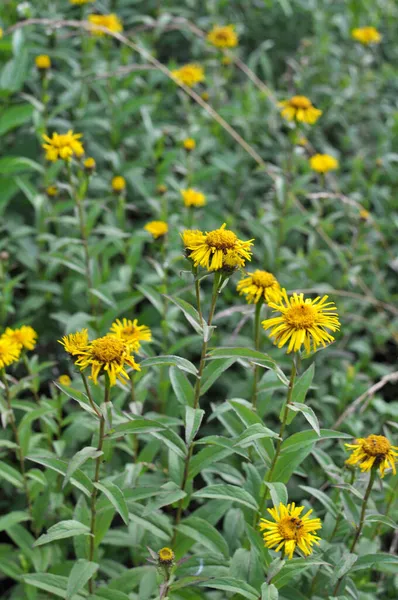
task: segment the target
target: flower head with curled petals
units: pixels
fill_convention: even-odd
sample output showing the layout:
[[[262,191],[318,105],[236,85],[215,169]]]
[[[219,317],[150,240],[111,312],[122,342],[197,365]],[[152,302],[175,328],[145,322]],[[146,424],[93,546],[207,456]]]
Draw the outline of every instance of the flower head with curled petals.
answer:
[[[289,121],[296,121],[310,124],[314,124],[322,114],[321,110],[315,108],[310,100],[305,96],[301,96],[297,95],[285,101],[280,102],[279,105],[281,109],[281,115]]]
[[[386,437],[372,434],[365,438],[358,438],[354,444],[345,444],[346,447],[353,450],[351,456],[346,460],[346,464],[351,465],[358,465],[363,473],[374,468],[379,468],[382,479],[387,468],[391,467],[393,473],[396,474],[396,469],[395,465],[398,455],[398,447],[392,445]]]
[[[17,329],[7,328],[4,334],[4,336],[12,340],[22,348],[20,349],[32,350],[35,348],[37,340],[38,335],[36,331],[30,326],[25,325]]]
[[[121,339],[113,335],[108,334],[91,342],[75,363],[82,370],[87,368],[91,368],[91,378],[96,385],[98,382],[98,378],[101,374],[106,373],[109,379],[109,384],[112,386],[116,385],[117,378],[123,383],[130,379],[124,367],[129,366],[135,370],[140,371],[140,366],[135,362],[134,358],[131,354],[132,350],[131,346]]]
[[[37,69],[45,71],[51,68],[51,60],[49,56],[47,55],[38,55],[35,59],[35,64]]]
[[[352,38],[358,41],[364,45],[377,44],[381,42],[382,37],[378,30],[374,27],[368,26],[369,27],[355,28],[352,31]]]
[[[22,346],[9,337],[4,334],[0,336],[0,370],[1,370],[15,362],[19,361]]]
[[[295,293],[289,298],[285,289],[282,289],[280,300],[268,302],[269,306],[276,312],[281,312],[280,316],[264,320],[261,325],[266,330],[271,328],[270,337],[274,339],[274,343],[280,348],[288,343],[287,353],[299,351],[303,344],[307,353],[311,353],[311,347],[315,352],[319,345],[325,346],[335,340],[327,330],[334,332],[340,329],[337,310],[333,302],[327,302],[328,296],[318,297],[313,300],[309,298],[305,299],[303,293]]]
[[[80,140],[82,136],[80,133],[76,134],[71,129],[65,134],[59,134],[55,132],[53,133],[51,138],[43,133],[43,139],[46,143],[41,146],[46,150],[46,159],[53,162],[57,161],[59,159],[70,161],[73,156],[80,157],[84,154],[84,149]]]
[[[273,508],[267,510],[275,521],[271,521],[261,518],[259,527],[263,534],[264,543],[267,548],[274,548],[276,545],[275,551],[278,552],[283,548],[285,554],[289,559],[293,558],[294,552],[298,547],[306,557],[312,553],[314,544],[319,545],[320,537],[314,534],[323,527],[319,518],[311,519],[310,516],[313,510],[309,510],[303,517],[300,516],[305,506],[296,507],[294,503],[285,505],[280,503],[279,508]]]
[[[178,69],[171,71],[172,77],[179,83],[191,88],[205,80],[205,76],[203,67],[197,64],[190,63],[185,65]]]
[[[120,338],[129,344],[134,352],[139,350],[141,341],[152,341],[152,336],[150,328],[145,325],[138,325],[138,319],[131,320],[123,317],[122,322],[119,318],[113,323],[110,329],[110,333]]]
[[[238,37],[235,31],[235,25],[228,25],[226,26],[214,26],[212,30],[207,34],[207,41],[214,46],[220,48],[232,48],[238,46]]]
[[[104,31],[95,26],[103,27],[108,29],[114,33],[120,33],[123,31],[123,27],[122,23],[116,14],[110,14],[105,15],[99,14],[92,14],[88,16],[89,23],[93,26],[91,30],[92,34],[98,36],[103,36],[108,34]]]
[[[273,300],[275,301],[279,299],[281,294],[281,287],[274,275],[266,271],[260,270],[256,270],[255,272],[249,273],[237,284],[237,290],[241,295],[244,294],[248,303],[257,303],[261,300],[268,302]]]
[[[185,206],[190,207],[202,207],[206,205],[206,196],[201,192],[195,189],[191,188],[181,189],[180,192]]]
[[[310,166],[312,170],[321,173],[326,173],[329,171],[338,169],[339,165],[338,161],[333,156],[326,154],[316,154],[310,158]]]
[[[168,233],[168,225],[166,222],[162,221],[151,221],[144,226],[144,229],[153,236],[154,240],[164,236]]]
[[[188,256],[193,262],[195,267],[201,266],[209,271],[213,271],[220,270],[224,267],[243,267],[246,260],[250,261],[252,254],[250,250],[254,240],[244,241],[240,240],[234,232],[226,229],[225,222],[220,228],[206,233],[200,232],[189,232],[190,241],[187,244],[183,235],[184,244],[188,251]]]
[[[65,336],[59,341],[64,347],[65,351],[69,354],[74,357],[79,357],[89,348],[88,329],[81,329],[83,330]]]

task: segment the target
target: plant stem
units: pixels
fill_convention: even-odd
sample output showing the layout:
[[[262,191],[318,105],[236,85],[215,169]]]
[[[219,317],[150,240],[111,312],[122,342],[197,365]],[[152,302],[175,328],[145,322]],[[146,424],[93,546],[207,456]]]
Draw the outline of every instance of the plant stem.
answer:
[[[255,308],[254,327],[254,340],[255,350],[259,351],[260,347],[260,320],[262,304],[264,303],[260,300],[256,304]],[[254,377],[253,383],[252,398],[252,402],[253,410],[257,410],[257,390],[260,367],[255,364],[253,377]]]
[[[91,406],[99,418],[103,418],[97,407],[92,397],[90,389],[88,384],[87,379],[83,372],[81,372],[81,375],[87,395]]]
[[[33,374],[28,360],[26,354],[23,355],[23,360],[27,370],[29,377],[33,378]],[[36,402],[37,403],[39,403],[39,397],[37,392],[35,388],[34,390],[33,384],[33,380],[32,382],[32,386],[31,390],[33,395]]]
[[[0,369],[0,374],[5,391],[5,397],[9,416],[9,420],[17,447],[16,450],[16,457],[19,462],[21,475],[22,475],[24,491],[26,496],[28,511],[33,525],[33,515],[32,504],[30,496],[27,478],[25,468],[25,461],[17,427],[14,413],[11,402],[11,396],[6,374],[4,369]]]
[[[366,508],[377,473],[377,465],[372,467],[368,484],[362,504],[360,519],[354,539],[350,548],[350,553],[353,553],[357,543],[359,539],[364,525]],[[334,590],[333,595],[336,596],[338,592],[343,576],[337,582]]]
[[[105,425],[105,419],[103,415],[101,415],[99,426],[99,437],[97,449],[101,454],[96,459],[95,473],[91,498],[91,515],[90,538],[89,561],[92,562],[94,557],[96,525],[96,502],[98,491],[95,484],[99,482],[100,469],[103,459],[103,455],[102,451],[104,439]],[[109,400],[110,387],[108,381],[106,381],[104,403],[106,404]],[[89,581],[89,591],[91,595],[94,590],[94,577],[93,575]]]
[[[283,440],[283,435],[286,427],[288,414],[289,410],[289,405],[291,401],[297,369],[296,371],[296,362],[293,359],[291,374],[288,389],[287,397],[281,425],[279,434],[279,438],[277,444],[274,456],[269,470],[266,477],[265,482],[269,482],[271,481],[275,466],[279,457]],[[263,509],[266,500],[268,495],[268,488],[265,486],[264,492],[260,503],[258,512],[255,516],[255,522],[256,522]]]
[[[200,363],[194,393],[194,409],[198,408],[201,388],[201,379],[203,372],[208,342],[203,340]],[[207,325],[211,326],[216,304],[218,292],[222,278],[221,274],[216,272],[214,276],[213,289],[210,310]],[[190,460],[192,458],[194,443],[193,439],[188,448],[184,466],[184,471],[180,490],[185,491],[186,485],[188,480]],[[177,528],[181,520],[184,501],[183,497],[179,502],[176,517],[174,532],[171,544],[175,543],[177,532]]]

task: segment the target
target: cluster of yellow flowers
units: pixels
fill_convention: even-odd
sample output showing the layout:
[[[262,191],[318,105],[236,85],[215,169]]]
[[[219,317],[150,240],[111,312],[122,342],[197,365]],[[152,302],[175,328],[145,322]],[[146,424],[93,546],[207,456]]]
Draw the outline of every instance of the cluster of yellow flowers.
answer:
[[[110,386],[115,386],[118,378],[123,383],[130,378],[125,369],[127,365],[137,372],[141,369],[135,360],[133,354],[139,352],[142,341],[151,341],[152,337],[150,329],[144,325],[138,325],[138,321],[124,318],[122,321],[118,319],[113,323],[108,334],[99,338],[89,341],[88,329],[64,336],[60,342],[64,347],[65,351],[72,357],[75,365],[83,371],[87,368],[91,368],[91,378],[94,384],[98,384],[98,377],[102,374],[106,374]]]
[[[7,328],[4,333],[0,336],[0,371],[13,363],[18,361],[23,350],[32,350],[35,348],[38,336],[36,331],[30,326],[24,325],[17,329]]]

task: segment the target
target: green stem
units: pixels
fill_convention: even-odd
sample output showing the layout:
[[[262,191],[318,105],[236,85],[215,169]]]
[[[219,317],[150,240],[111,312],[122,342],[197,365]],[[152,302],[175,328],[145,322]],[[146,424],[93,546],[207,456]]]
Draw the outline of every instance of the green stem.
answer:
[[[360,519],[358,527],[350,549],[350,553],[353,553],[357,543],[360,537],[364,525],[366,508],[377,473],[377,465],[372,467],[368,484],[362,504]],[[343,576],[337,582],[333,594],[334,596],[338,596],[337,595]]]
[[[194,393],[194,409],[198,408],[201,388],[201,379],[204,367],[208,342],[204,340],[202,345],[202,349],[199,368]],[[214,278],[212,296],[210,310],[207,325],[211,326],[214,314],[219,289],[222,279],[222,275],[216,271]],[[194,443],[193,439],[188,448],[184,466],[184,471],[180,490],[185,491],[186,485],[188,480],[190,460],[192,458]],[[177,528],[181,520],[184,501],[183,497],[179,503],[177,510],[174,532],[171,544],[175,543],[177,532]]]
[[[36,403],[39,403],[39,397],[37,391],[34,387],[33,380],[33,373],[32,371],[28,360],[26,354],[23,355],[23,360],[27,370],[29,377],[32,378],[32,385],[31,390],[35,399]]]
[[[266,477],[265,482],[270,482],[278,459],[280,454],[281,448],[283,441],[283,436],[285,431],[289,409],[289,405],[291,402],[295,379],[297,370],[295,361],[293,359],[292,369],[288,389],[287,397],[278,439],[275,453],[269,470]],[[264,486],[265,487],[258,511],[255,517],[255,523],[257,522],[258,518],[262,511],[268,495],[268,487]]]
[[[105,427],[105,419],[103,415],[101,415],[99,426],[99,437],[97,449],[101,454],[96,458],[95,474],[93,484],[93,488],[91,496],[91,515],[90,538],[89,561],[92,562],[94,558],[96,525],[96,502],[98,491],[96,485],[99,481],[100,475],[100,469],[103,459],[103,455],[102,451],[104,439]],[[106,404],[109,400],[110,389],[108,380],[106,382],[104,402]],[[89,581],[89,591],[91,595],[94,590],[94,577],[93,575]]]
[[[19,462],[21,475],[22,475],[24,491],[26,496],[27,504],[30,517],[33,525],[33,515],[32,504],[28,484],[25,468],[25,459],[20,441],[19,434],[14,413],[11,402],[11,395],[6,375],[5,370],[1,368],[0,373],[1,378],[5,391],[5,397],[9,416],[9,420],[17,448],[15,449],[16,457]]]
[[[263,303],[261,299],[255,306],[254,329],[254,340],[255,350],[259,351],[260,347],[260,325],[261,309]],[[254,367],[254,374],[252,396],[252,402],[253,410],[257,410],[257,390],[260,368],[257,364]]]
[[[93,399],[91,393],[87,380],[87,379],[83,372],[81,372],[81,375],[88,398],[91,406],[99,418],[102,418],[102,416],[98,409],[98,408]]]

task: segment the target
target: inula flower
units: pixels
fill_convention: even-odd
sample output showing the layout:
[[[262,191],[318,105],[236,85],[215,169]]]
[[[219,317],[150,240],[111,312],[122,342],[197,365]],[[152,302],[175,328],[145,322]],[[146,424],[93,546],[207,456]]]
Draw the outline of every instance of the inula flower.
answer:
[[[248,303],[257,303],[261,300],[266,302],[279,300],[281,295],[281,287],[274,275],[269,272],[261,270],[257,270],[254,272],[250,272],[237,284],[237,290],[241,295],[244,294]]]
[[[267,509],[274,521],[271,521],[261,518],[259,527],[263,532],[264,545],[268,548],[274,548],[276,545],[275,551],[278,552],[283,548],[285,555],[292,560],[294,552],[297,546],[306,556],[312,554],[314,544],[319,545],[320,537],[314,534],[323,527],[319,518],[310,519],[310,515],[314,511],[310,510],[302,517],[300,516],[305,506],[296,507],[294,503],[285,505],[281,503],[278,508]]]
[[[174,561],[175,556],[173,550],[167,547],[165,547],[160,550],[159,550],[158,554],[159,564],[167,566],[170,566]]]
[[[206,196],[202,193],[192,188],[185,189],[181,189],[180,192],[184,202],[184,205],[188,207],[200,207],[205,206],[206,202]]]
[[[51,185],[46,188],[46,194],[50,197],[55,197],[58,195],[59,191],[57,186],[55,185]]]
[[[87,349],[82,352],[75,364],[82,370],[87,368],[91,368],[91,378],[96,385],[100,374],[105,373],[108,375],[110,385],[114,386],[118,378],[123,384],[130,378],[124,368],[128,366],[135,370],[140,371],[140,367],[135,361],[133,356],[131,355],[132,349],[124,340],[113,335],[106,335],[106,336],[96,339],[89,343]]]
[[[58,381],[61,385],[67,386],[67,387],[71,385],[71,379],[69,375],[65,374],[59,376]]]
[[[310,124],[314,124],[322,114],[321,110],[315,108],[307,97],[297,95],[285,101],[280,102],[279,105],[282,109],[280,114],[289,121],[296,121]]]
[[[51,60],[49,56],[47,55],[38,55],[35,59],[35,63],[36,67],[40,70],[47,70],[51,68]]]
[[[235,31],[234,25],[229,25],[225,26],[214,26],[212,30],[207,34],[207,41],[214,46],[220,48],[232,48],[238,46],[238,37]]]
[[[65,336],[59,341],[64,347],[65,351],[72,356],[76,357],[80,357],[87,349],[89,344],[88,331],[87,329],[81,329],[83,330]]]
[[[12,339],[4,334],[0,336],[0,370],[6,367],[19,360],[20,355],[21,351],[21,345],[17,343]]]
[[[365,220],[365,221],[369,219],[370,216],[370,212],[367,210],[363,208],[361,210],[360,208],[359,214],[361,218],[361,219]]]
[[[311,169],[319,173],[326,173],[331,170],[335,170],[339,168],[339,164],[337,160],[333,156],[326,154],[316,154],[309,159]]]
[[[58,159],[62,159],[68,162],[73,156],[80,157],[84,154],[84,150],[81,140],[82,134],[79,133],[75,134],[71,129],[65,134],[59,134],[55,132],[53,133],[51,138],[44,134],[42,137],[46,143],[41,146],[46,150],[46,159],[53,162],[57,161]]]
[[[375,27],[369,26],[368,27],[356,28],[352,30],[352,37],[357,41],[365,45],[376,44],[381,42],[382,37],[378,30]]]
[[[123,27],[122,23],[116,14],[111,13],[106,15],[94,14],[88,16],[88,21],[93,26],[91,30],[92,34],[99,36],[103,36],[107,34],[99,29],[95,27],[97,25],[108,29],[114,33],[119,33],[123,31]]]
[[[112,180],[112,190],[115,192],[122,192],[126,187],[126,183],[125,179],[121,176],[115,176]]]
[[[70,0],[70,3],[74,5],[82,5],[90,3],[95,2],[95,0]]]
[[[205,80],[204,70],[201,66],[197,64],[190,63],[185,65],[178,69],[171,71],[171,74],[178,83],[186,85],[188,87],[193,87],[199,83]]]
[[[220,228],[206,233],[189,230],[182,234],[184,245],[189,252],[187,252],[188,256],[193,262],[195,267],[201,266],[210,271],[219,270],[225,266],[229,268],[234,267],[243,267],[246,260],[250,261],[252,254],[250,250],[254,240],[244,241],[240,240],[234,232],[226,229],[225,222]]]
[[[372,434],[365,438],[358,438],[354,444],[345,444],[346,447],[353,450],[350,457],[346,460],[346,464],[351,465],[359,465],[362,472],[369,471],[373,468],[379,468],[381,477],[384,478],[385,470],[391,467],[393,473],[396,474],[396,469],[395,465],[398,455],[398,447],[392,446],[387,438],[381,435],[376,435]]]
[[[88,158],[84,160],[83,165],[86,171],[91,172],[95,170],[96,166],[96,162],[94,158],[92,157],[88,157]]]
[[[183,142],[183,146],[186,151],[189,152],[195,149],[196,145],[196,143],[194,139],[192,138],[186,138]]]
[[[36,345],[38,335],[36,331],[30,326],[23,326],[18,329],[7,328],[4,334],[4,336],[12,340],[19,345],[21,349],[33,350]]]
[[[168,226],[166,222],[162,221],[151,221],[144,226],[144,229],[151,234],[154,238],[154,239],[158,239],[158,238],[166,235],[168,231]]]
[[[280,299],[276,302],[272,301],[268,304],[276,312],[281,312],[280,316],[267,319],[262,322],[264,330],[271,329],[270,337],[274,339],[274,344],[280,348],[289,342],[287,353],[299,351],[303,344],[307,353],[311,353],[311,343],[315,352],[319,345],[325,346],[335,340],[327,330],[334,332],[340,328],[336,306],[333,302],[327,302],[328,296],[318,297],[313,300],[309,298],[305,299],[303,293],[295,293],[289,298],[283,288]]]
[[[138,325],[138,319],[131,320],[123,317],[122,322],[119,318],[113,323],[110,329],[110,333],[120,338],[129,344],[135,350],[139,350],[141,341],[146,341],[150,342],[152,339],[151,329],[145,325]]]

